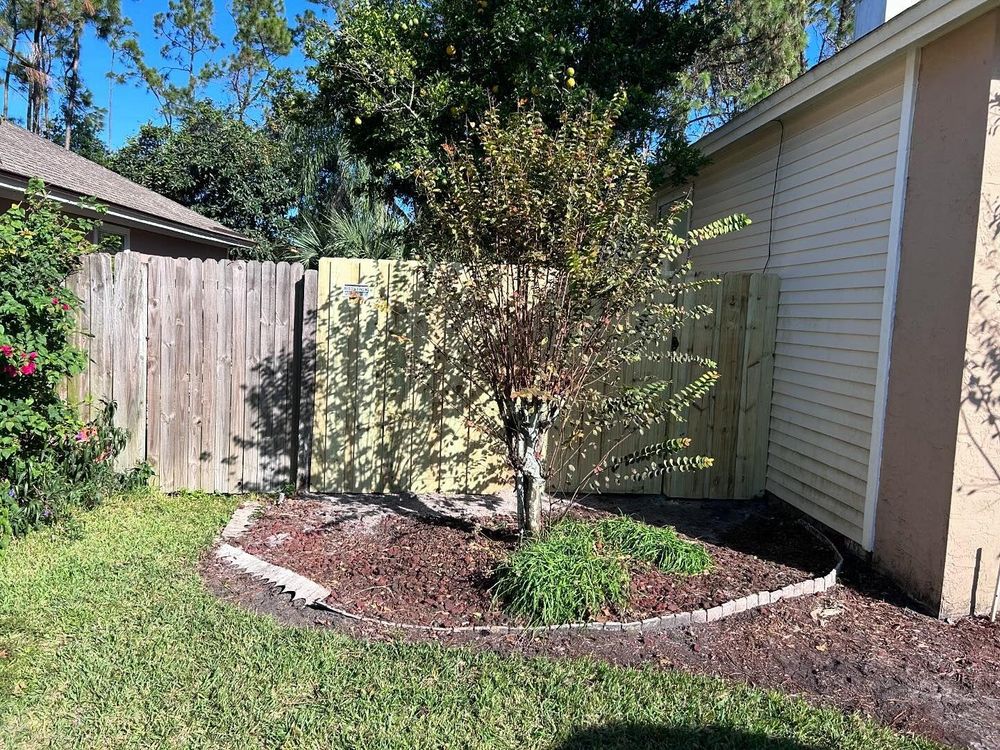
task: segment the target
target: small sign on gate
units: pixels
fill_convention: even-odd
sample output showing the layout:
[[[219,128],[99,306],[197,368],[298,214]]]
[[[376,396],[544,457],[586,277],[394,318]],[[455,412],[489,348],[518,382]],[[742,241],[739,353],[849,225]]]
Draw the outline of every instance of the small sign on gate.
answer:
[[[343,284],[342,289],[343,296],[353,299],[368,300],[372,294],[370,286],[366,284]]]

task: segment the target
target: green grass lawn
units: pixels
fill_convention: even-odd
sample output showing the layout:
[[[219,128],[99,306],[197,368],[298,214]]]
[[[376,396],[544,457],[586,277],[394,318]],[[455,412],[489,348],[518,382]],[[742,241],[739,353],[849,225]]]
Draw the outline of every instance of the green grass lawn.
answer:
[[[547,748],[606,747],[811,749],[816,748],[924,748],[932,746],[834,711],[813,709],[800,701],[730,683],[654,670],[625,670],[590,661],[531,660],[431,646],[362,643],[328,631],[291,630],[213,599],[196,573],[196,561],[232,511],[236,499],[203,496],[153,497],[118,501],[83,516],[74,531],[40,532],[0,553],[0,747],[5,748],[394,748]]]

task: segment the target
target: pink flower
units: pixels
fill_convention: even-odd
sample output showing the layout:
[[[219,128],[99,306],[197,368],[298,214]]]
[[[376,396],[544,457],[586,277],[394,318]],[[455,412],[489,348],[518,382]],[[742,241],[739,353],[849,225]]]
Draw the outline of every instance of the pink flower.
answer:
[[[13,347],[9,345],[2,345],[0,348],[0,352],[5,356],[10,356],[13,352]]]
[[[96,428],[92,426],[82,428],[76,435],[74,439],[78,442],[88,442],[92,439],[97,437],[97,432]]]
[[[11,365],[6,365],[4,368],[4,373],[11,377],[16,377],[19,373],[18,369]]]
[[[67,303],[62,303],[62,308],[65,312],[66,311],[70,310],[70,305]]]
[[[34,362],[30,362],[24,365],[20,369],[20,373],[23,375],[29,375],[33,374],[36,370],[37,366]]]
[[[29,362],[34,362],[36,361],[38,357],[38,353],[36,352],[32,352],[28,353],[27,358]]]

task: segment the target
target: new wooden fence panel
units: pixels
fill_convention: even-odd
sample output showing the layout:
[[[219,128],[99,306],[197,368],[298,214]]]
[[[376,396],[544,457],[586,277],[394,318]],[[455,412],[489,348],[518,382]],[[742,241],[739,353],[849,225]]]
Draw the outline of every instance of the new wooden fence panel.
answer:
[[[299,452],[310,445],[313,391],[316,272],[283,263],[158,258],[129,253],[112,256],[98,254],[87,257],[70,283],[82,302],[80,345],[87,350],[92,364],[66,388],[91,414],[101,399],[118,402],[117,422],[133,435],[119,462],[124,467],[145,459],[153,465],[163,490],[192,489],[221,492],[276,489],[308,478],[308,471],[300,471]]]
[[[413,262],[322,259],[319,270],[316,387],[312,489],[349,492],[398,491],[458,493],[496,491],[503,481],[495,450],[486,450],[486,439],[474,423],[469,387],[439,350],[445,328],[443,320],[414,313],[424,305],[427,292],[421,277],[421,264]]]
[[[433,311],[415,314],[427,306],[420,263],[322,259],[318,275],[316,396],[311,486],[313,490],[348,492],[397,491],[459,493],[497,491],[508,479],[499,451],[478,426],[476,416],[489,399],[472,391],[448,358],[457,356],[442,339],[445,328]],[[750,497],[763,491],[778,279],[757,274],[730,274],[719,283],[685,293],[682,301],[686,306],[705,305],[716,311],[682,330],[675,345],[678,351],[709,357],[719,362],[721,378],[713,392],[693,406],[686,422],[655,427],[629,439],[613,451],[617,456],[678,434],[692,437],[692,452],[715,456],[717,466],[710,471],[628,481],[607,474],[598,485],[602,491],[654,493],[680,497]],[[699,375],[703,368],[690,365],[670,365],[657,357],[673,347],[671,342],[653,342],[650,357],[630,368],[625,375],[632,382],[671,378],[680,387]],[[586,472],[620,441],[621,434],[609,429],[596,448],[588,448],[550,483],[554,491],[572,491]]]

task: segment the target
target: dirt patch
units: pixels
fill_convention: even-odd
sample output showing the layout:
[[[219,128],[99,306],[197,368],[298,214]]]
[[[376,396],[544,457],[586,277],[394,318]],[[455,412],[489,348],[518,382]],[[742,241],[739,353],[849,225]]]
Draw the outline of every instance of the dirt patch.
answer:
[[[477,520],[447,517],[385,515],[373,524],[338,516],[327,502],[295,498],[267,509],[239,543],[246,551],[319,582],[333,592],[328,604],[351,613],[403,623],[446,627],[476,625],[525,625],[501,611],[490,593],[496,568],[517,545],[516,524],[510,516],[494,516]],[[729,529],[722,544],[705,543],[715,563],[711,573],[693,576],[671,575],[646,565],[634,565],[628,607],[603,611],[597,620],[638,620],[665,613],[707,608],[762,590],[774,590],[830,571],[835,556],[802,526],[784,518],[754,516]],[[604,509],[580,509],[574,513],[593,518],[610,514]]]

